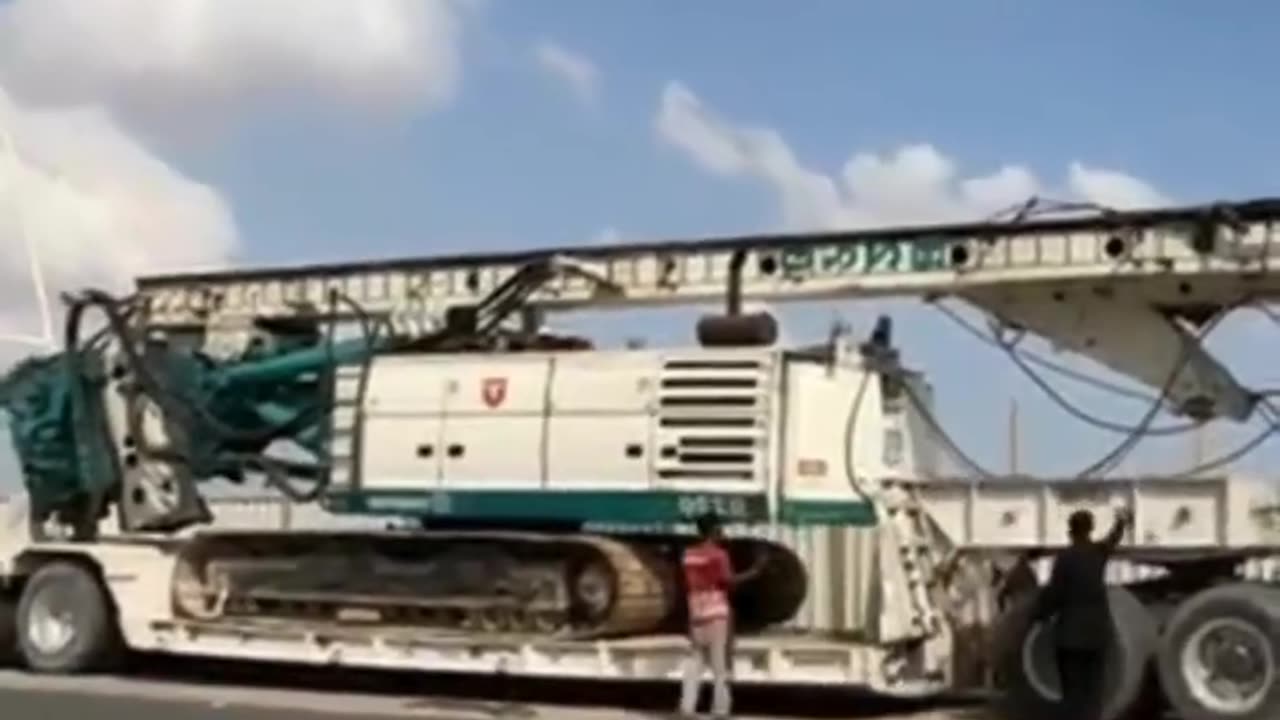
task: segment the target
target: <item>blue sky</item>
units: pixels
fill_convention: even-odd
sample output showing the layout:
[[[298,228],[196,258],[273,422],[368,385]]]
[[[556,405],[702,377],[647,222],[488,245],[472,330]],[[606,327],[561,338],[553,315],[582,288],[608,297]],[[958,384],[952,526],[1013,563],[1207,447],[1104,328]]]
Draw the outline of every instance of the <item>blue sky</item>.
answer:
[[[458,10],[457,78],[444,99],[392,102],[371,113],[349,93],[332,103],[323,72],[309,85],[295,57],[266,103],[232,94],[200,96],[209,72],[185,85],[175,69],[154,71],[177,83],[130,86],[132,75],[60,65],[50,91],[33,83],[43,56],[0,51],[0,86],[27,115],[76,103],[98,105],[120,131],[183,179],[214,191],[235,222],[234,262],[252,264],[387,257],[634,238],[678,237],[831,224],[846,216],[901,222],[910,213],[892,202],[848,199],[837,208],[788,204],[820,177],[835,183],[854,154],[875,154],[884,172],[863,177],[907,181],[907,211],[938,199],[939,193],[890,168],[902,147],[929,148],[914,156],[927,169],[949,162],[957,179],[941,183],[953,211],[979,205],[953,197],[957,181],[1016,166],[1048,194],[1106,192],[1098,172],[1122,174],[1144,193],[1187,202],[1273,194],[1280,190],[1280,139],[1271,130],[1277,107],[1269,71],[1280,10],[1263,3],[1117,2],[853,2],[846,0],[632,0],[477,0]],[[893,311],[907,359],[931,374],[944,423],[976,458],[1004,470],[1005,418],[1011,397],[1021,405],[1024,468],[1059,475],[1086,466],[1120,438],[1080,428],[999,357],[932,312],[907,303],[847,303],[798,308],[784,314],[793,338],[814,339],[837,311],[865,324],[876,311]],[[789,164],[743,155],[719,172],[680,130],[772,131],[763,147],[789,149]],[[1280,332],[1256,320],[1229,323],[1216,345],[1247,382],[1280,385],[1280,379],[1250,347]],[[1176,470],[1189,464],[1191,442],[1146,443],[1126,469]],[[1145,409],[1050,377],[1050,381],[1095,413],[1132,423]],[[0,37],[51,25],[25,0],[0,3]],[[538,59],[538,44],[556,48],[594,72],[580,89]],[[690,338],[689,315],[643,324],[654,335]],[[90,13],[69,36],[101,40],[110,22]],[[156,33],[155,17],[141,12],[130,29]],[[1209,454],[1240,431],[1215,427]],[[1243,467],[1263,472],[1274,451],[1249,457]],[[252,30],[253,19],[226,23],[222,37]],[[217,111],[184,113],[194,100],[207,100]],[[266,63],[289,54],[255,46]],[[136,50],[128,45],[111,45],[105,58]],[[324,46],[341,55],[348,37]],[[663,115],[684,119],[660,129]],[[25,5],[28,17],[2,14]],[[75,176],[75,160],[60,171]]]
[[[778,129],[800,156],[817,168],[833,171],[856,150],[886,151],[906,143],[931,142],[971,172],[985,172],[1010,161],[1056,175],[1072,160],[1086,160],[1146,178],[1176,198],[1204,198],[1263,192],[1278,185],[1280,140],[1266,130],[1274,101],[1267,98],[1270,12],[1242,5],[1193,12],[1193,3],[1064,3],[970,2],[961,4],[754,0],[695,2],[492,1],[464,48],[464,79],[456,105],[428,116],[402,118],[377,128],[320,115],[305,119],[285,113],[249,123],[230,146],[221,143],[204,153],[178,152],[179,162],[225,191],[243,224],[250,260],[280,261],[304,256],[351,257],[356,236],[367,252],[389,255],[473,246],[476,241],[502,246],[578,241],[610,225],[629,235],[668,236],[766,227],[776,221],[776,205],[767,190],[751,182],[713,182],[680,155],[654,143],[653,118],[665,83],[679,80],[728,117]],[[600,69],[599,103],[586,109],[537,70],[528,47],[545,37],[583,54]]]

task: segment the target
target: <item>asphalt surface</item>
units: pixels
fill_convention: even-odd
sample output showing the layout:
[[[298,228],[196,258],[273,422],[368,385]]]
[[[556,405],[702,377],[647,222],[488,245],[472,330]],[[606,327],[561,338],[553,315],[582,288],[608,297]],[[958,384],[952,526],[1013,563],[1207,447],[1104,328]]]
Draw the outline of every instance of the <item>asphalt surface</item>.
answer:
[[[199,685],[114,678],[62,679],[0,674],[0,702],[4,703],[6,717],[38,720],[135,720],[148,717],[180,717],[184,720],[310,720],[416,718],[423,720],[536,720],[556,718],[567,720],[593,720],[603,717],[600,710],[569,709],[477,701],[360,695],[337,695],[327,692],[288,690],[266,690],[228,686]]]
[[[14,671],[0,671],[0,696],[5,716],[25,720],[136,720],[147,717],[180,717],[184,720],[305,720],[413,718],[420,720],[644,720],[668,716],[676,698],[674,684],[522,683],[498,677],[450,676],[315,670],[290,666],[271,666],[195,661],[148,662],[144,659],[125,676],[49,677]],[[823,717],[934,720],[966,720],[983,717],[973,709],[929,708],[807,688],[785,691],[741,689],[734,701],[741,717],[767,718],[816,716]]]
[[[148,717],[180,717],[184,720],[364,720],[402,718],[429,720],[647,720],[667,714],[605,707],[584,708],[449,698],[420,698],[359,695],[337,695],[327,692],[287,690],[271,691],[236,687],[195,685],[114,678],[46,678],[0,672],[0,699],[7,717],[35,720],[135,720]],[[910,714],[874,715],[870,717],[921,720],[958,720],[976,717],[968,712],[930,711]]]
[[[315,720],[319,717],[335,717],[306,711],[292,711],[279,708],[237,704],[225,705],[205,703],[101,697],[52,691],[0,690],[0,700],[7,716],[27,720],[80,720],[87,717],[96,720],[137,720],[144,717],[167,718],[181,717],[187,720]],[[385,715],[352,715],[344,712],[343,716],[356,720],[371,718],[385,718]]]

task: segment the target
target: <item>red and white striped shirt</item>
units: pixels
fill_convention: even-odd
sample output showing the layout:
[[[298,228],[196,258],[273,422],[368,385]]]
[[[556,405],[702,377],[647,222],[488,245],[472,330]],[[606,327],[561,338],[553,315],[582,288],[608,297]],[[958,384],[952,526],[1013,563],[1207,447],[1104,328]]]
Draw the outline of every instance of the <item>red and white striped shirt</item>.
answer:
[[[689,619],[694,625],[729,616],[728,590],[732,577],[732,567],[728,553],[715,542],[703,542],[685,549],[682,566],[686,583]]]

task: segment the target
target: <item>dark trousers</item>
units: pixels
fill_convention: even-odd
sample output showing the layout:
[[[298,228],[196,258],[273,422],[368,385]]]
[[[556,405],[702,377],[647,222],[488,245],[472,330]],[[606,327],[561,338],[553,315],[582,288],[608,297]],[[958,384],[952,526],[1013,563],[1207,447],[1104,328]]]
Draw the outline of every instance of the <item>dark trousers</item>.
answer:
[[[1102,720],[1105,677],[1105,651],[1062,648],[1058,648],[1056,652],[1062,695],[1059,720]]]

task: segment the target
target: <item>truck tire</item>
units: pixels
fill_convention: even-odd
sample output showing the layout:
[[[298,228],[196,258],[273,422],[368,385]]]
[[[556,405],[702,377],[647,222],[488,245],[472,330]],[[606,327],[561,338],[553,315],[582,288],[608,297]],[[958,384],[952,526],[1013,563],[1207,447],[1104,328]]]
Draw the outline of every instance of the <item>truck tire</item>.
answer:
[[[53,561],[39,568],[25,584],[17,609],[18,650],[27,667],[36,672],[56,674],[71,674],[107,669],[118,657],[121,648],[114,609],[104,588],[94,573],[79,564],[62,561]]]
[[[1031,621],[1030,615],[1040,591],[1024,595],[999,621],[994,633],[993,662],[998,693],[994,708],[999,716],[1011,720],[1023,720],[1056,716],[1061,696],[1051,638],[1046,626]],[[1144,606],[1127,589],[1112,587],[1107,590],[1115,628],[1115,641],[1107,654],[1106,682],[1102,720],[1116,720],[1127,715],[1144,699],[1151,659],[1155,652],[1158,636],[1156,621]]]
[[[1270,720],[1280,717],[1280,591],[1265,586],[1243,583],[1233,583],[1202,591],[1185,600],[1171,615],[1166,623],[1158,657],[1158,675],[1165,696],[1177,715],[1184,720]],[[1207,682],[1209,674],[1217,675],[1216,683]]]

